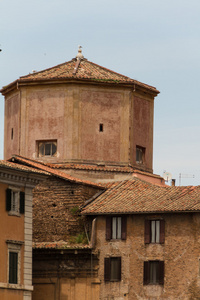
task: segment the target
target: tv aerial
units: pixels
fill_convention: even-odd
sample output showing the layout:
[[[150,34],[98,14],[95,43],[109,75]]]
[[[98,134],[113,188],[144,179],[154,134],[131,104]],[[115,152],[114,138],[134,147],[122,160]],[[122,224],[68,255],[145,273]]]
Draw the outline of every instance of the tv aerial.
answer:
[[[169,172],[165,171],[164,170],[163,175],[164,180],[168,182],[169,181],[172,179],[172,174]]]

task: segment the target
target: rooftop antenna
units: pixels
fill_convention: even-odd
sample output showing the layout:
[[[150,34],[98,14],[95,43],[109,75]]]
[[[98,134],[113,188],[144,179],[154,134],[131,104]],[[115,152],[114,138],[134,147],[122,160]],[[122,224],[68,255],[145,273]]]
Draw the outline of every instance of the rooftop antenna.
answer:
[[[195,175],[187,174],[183,174],[179,173],[179,186],[181,186],[181,179],[184,178],[195,178]]]

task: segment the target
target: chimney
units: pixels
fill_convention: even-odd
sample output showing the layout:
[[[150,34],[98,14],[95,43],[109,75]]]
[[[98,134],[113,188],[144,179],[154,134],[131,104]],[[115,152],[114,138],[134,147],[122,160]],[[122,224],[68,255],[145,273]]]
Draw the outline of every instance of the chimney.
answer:
[[[176,179],[172,179],[172,184],[170,185],[175,186],[175,183]]]

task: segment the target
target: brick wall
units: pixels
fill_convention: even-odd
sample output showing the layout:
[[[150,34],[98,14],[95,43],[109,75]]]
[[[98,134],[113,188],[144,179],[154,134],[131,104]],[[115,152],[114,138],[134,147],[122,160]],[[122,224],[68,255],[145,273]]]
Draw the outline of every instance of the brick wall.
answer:
[[[197,213],[183,214],[136,215],[128,216],[127,223],[127,237],[126,241],[118,240],[105,241],[105,225],[106,227],[105,217],[97,217],[97,241],[96,252],[100,251],[99,270],[99,278],[102,283],[100,289],[100,299],[124,299],[157,300],[165,299],[172,300],[176,299],[185,300],[192,300],[199,299],[200,291],[199,261],[200,255],[199,248],[200,250],[200,214]],[[144,244],[144,230],[145,218],[153,218],[163,218],[165,221],[165,240],[164,244]],[[149,260],[159,260],[164,261],[165,270],[164,285],[143,285],[143,270],[144,262]],[[121,256],[122,260],[122,277],[120,282],[104,282],[104,258],[111,256]]]
[[[33,241],[38,242],[52,242],[61,240],[75,242],[73,238],[79,234],[84,232],[83,217],[78,216],[78,210],[83,203],[99,191],[98,189],[84,185],[69,182],[56,178],[50,178],[36,187],[33,194]]]

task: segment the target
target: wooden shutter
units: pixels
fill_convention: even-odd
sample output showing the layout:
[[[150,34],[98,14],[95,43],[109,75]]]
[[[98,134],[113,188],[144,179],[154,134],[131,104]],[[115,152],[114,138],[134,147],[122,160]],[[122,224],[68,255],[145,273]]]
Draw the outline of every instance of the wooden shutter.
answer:
[[[160,243],[164,243],[165,239],[165,221],[164,220],[160,220]]]
[[[145,220],[145,227],[144,240],[145,244],[149,244],[151,241],[151,228],[150,224],[151,226],[150,222],[151,224],[150,220]]]
[[[149,274],[149,261],[144,261],[144,265],[143,276],[143,284],[145,285],[149,284],[149,279],[150,281]]]
[[[107,218],[106,216],[106,240],[110,240],[112,237],[112,219],[109,215]]]
[[[119,257],[117,258],[118,262],[118,272],[117,277],[120,282],[121,280],[121,257]]]
[[[25,211],[25,193],[21,191],[20,192],[20,212],[22,215]]]
[[[120,225],[122,226],[121,229],[121,238],[122,240],[126,240],[127,225],[127,217],[125,216],[124,215],[121,219],[122,224]]]
[[[164,285],[164,261],[159,261],[159,283],[160,285]]]
[[[104,258],[104,281],[110,281],[110,258]]]
[[[8,188],[6,190],[6,211],[10,211],[11,209],[11,198],[12,190]]]

